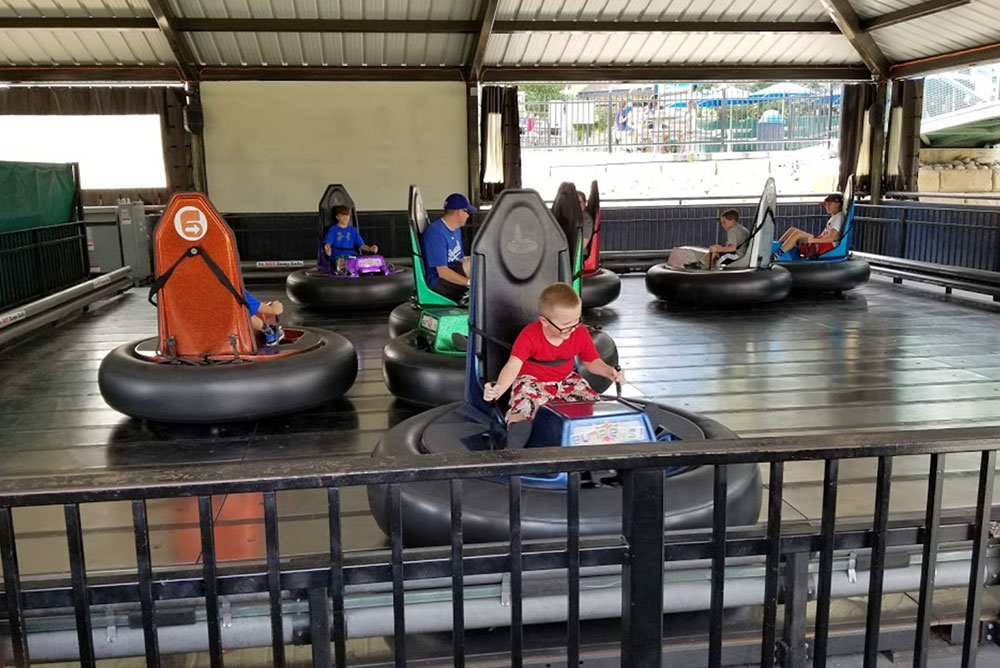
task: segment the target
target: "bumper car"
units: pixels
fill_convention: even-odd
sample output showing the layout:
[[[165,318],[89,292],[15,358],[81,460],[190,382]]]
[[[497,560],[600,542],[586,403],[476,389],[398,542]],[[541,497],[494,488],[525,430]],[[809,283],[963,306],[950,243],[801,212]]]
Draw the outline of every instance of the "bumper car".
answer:
[[[542,289],[556,281],[571,281],[573,276],[570,246],[535,192],[510,189],[501,194],[474,241],[468,363],[463,401],[441,406],[412,417],[387,432],[374,449],[373,457],[401,457],[505,447],[505,425],[497,407],[482,401],[483,383],[496,378],[520,329],[537,318],[537,298]],[[603,397],[599,401],[550,403],[537,413],[527,447],[614,447],[615,443],[734,438],[733,432],[707,417],[655,403]],[[443,545],[451,541],[450,483],[443,481],[400,485],[403,539],[406,546]],[[671,529],[708,527],[712,522],[713,470],[708,466],[664,471],[666,526]],[[463,482],[463,536],[469,543],[509,540],[508,485],[505,479],[470,479]],[[521,534],[526,539],[563,537],[567,534],[565,473],[522,478]],[[616,535],[622,531],[622,493],[614,470],[591,474],[580,491],[580,532],[584,535]],[[756,465],[730,465],[727,494],[728,519],[733,525],[755,523],[761,510],[762,491],[760,472]],[[377,524],[388,534],[390,519],[388,486],[369,486],[368,501]],[[525,224],[534,217],[542,224]]]
[[[659,264],[649,269],[645,279],[647,291],[666,303],[690,306],[740,306],[777,301],[787,296],[791,289],[792,277],[786,269],[772,264],[770,250],[773,242],[777,204],[774,180],[769,178],[762,194],[747,243],[747,250],[739,259],[720,268],[704,269],[690,269]],[[707,254],[707,248],[685,247],[681,249],[699,255]]]
[[[420,236],[430,222],[418,188],[411,185],[409,200],[410,233],[416,291],[414,299],[395,308],[390,315],[390,334],[395,336],[383,350],[383,377],[388,388],[396,397],[414,405],[433,406],[460,401],[464,396],[468,333],[468,308],[463,304],[459,304],[435,292],[428,287],[421,253]],[[613,340],[604,332],[593,328],[591,333],[601,358],[613,365],[617,362],[617,351]],[[607,378],[590,376],[581,366],[581,374],[600,392],[611,386]],[[526,224],[537,225],[538,221],[531,219]],[[580,289],[578,280],[574,287]],[[581,208],[576,204],[578,215]]]
[[[855,211],[855,200],[852,174],[848,179],[844,194],[844,204],[845,222],[841,237],[833,249],[812,258],[801,256],[796,248],[789,252],[792,261],[777,261],[777,265],[789,271],[792,277],[792,291],[799,293],[819,293],[828,292],[839,293],[852,289],[870,279],[870,266],[866,261],[851,256],[849,252],[852,236]],[[779,242],[772,242],[772,254],[780,249]]]
[[[323,248],[323,239],[327,231],[336,221],[333,211],[336,206],[345,206],[351,208],[352,226],[357,227],[357,212],[353,201],[342,184],[330,184],[326,190],[319,204],[319,244],[316,268],[295,271],[286,278],[286,292],[292,301],[301,305],[321,310],[349,310],[382,309],[398,303],[409,295],[412,289],[413,279],[411,272],[405,268],[393,268],[380,254],[362,255],[360,249],[346,260],[344,273],[338,274]]]
[[[235,237],[203,194],[176,194],[171,200],[154,233],[155,270],[157,277],[150,290],[150,300],[158,309],[159,336],[121,345],[103,359],[97,377],[102,397],[112,408],[132,417],[158,422],[189,423],[214,423],[262,418],[302,410],[339,397],[349,389],[356,377],[359,362],[353,346],[345,337],[319,328],[286,327],[281,342],[264,346],[253,331],[243,290]]]
[[[587,216],[584,222],[586,243],[584,247],[584,255],[581,294],[584,310],[605,306],[618,298],[621,291],[621,281],[617,274],[600,266],[600,237],[601,215],[598,181],[592,181],[587,203]],[[585,228],[592,225],[591,230]]]

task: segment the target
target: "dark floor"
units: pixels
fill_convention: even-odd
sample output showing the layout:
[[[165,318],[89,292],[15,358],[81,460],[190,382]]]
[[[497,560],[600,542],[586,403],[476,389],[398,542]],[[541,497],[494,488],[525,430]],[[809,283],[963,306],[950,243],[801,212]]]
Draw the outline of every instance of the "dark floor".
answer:
[[[625,277],[622,297],[609,308],[586,316],[614,336],[629,383],[626,391],[703,412],[745,435],[1000,424],[1000,336],[996,310],[876,281],[839,299],[793,300],[747,312],[670,312],[646,295],[641,277]],[[367,456],[382,432],[415,411],[395,401],[382,384],[380,353],[386,341],[385,314],[355,316],[306,313],[290,304],[283,321],[333,328],[353,340],[362,364],[358,380],[345,398],[300,415],[212,428],[151,425],[129,419],[106,406],[97,390],[96,373],[101,359],[114,345],[155,333],[155,311],[137,289],[30,343],[0,352],[0,414],[0,459],[4,476],[13,476],[147,466],[196,466],[204,462],[235,461],[250,462],[316,455]],[[66,567],[62,511],[54,507],[17,511],[20,556],[25,573],[52,572]],[[158,564],[198,559],[195,500],[174,500],[150,503],[151,521],[155,526],[154,558]],[[326,535],[323,493],[287,493],[280,496],[282,553],[291,554],[323,549]],[[84,508],[90,566],[100,568],[132,565],[131,550],[108,549],[131,533],[131,514],[127,504],[96,504]],[[233,496],[217,500],[220,556],[245,557],[261,555],[259,497]],[[821,465],[805,462],[786,467],[785,517],[818,518]],[[839,510],[842,515],[869,515],[873,504],[872,461],[856,460],[842,463]],[[926,458],[897,458],[892,499],[894,510],[922,510]],[[383,545],[383,536],[368,516],[366,500],[359,489],[344,498],[345,534],[352,548]],[[949,506],[971,504],[978,457],[950,457],[944,502]],[[281,297],[274,285],[256,288],[260,297]]]
[[[624,277],[622,296],[612,307],[586,315],[614,336],[629,383],[625,392],[704,412],[744,435],[830,432],[1000,424],[1000,334],[996,308],[992,304],[967,302],[878,280],[841,298],[788,301],[746,312],[672,312],[647,296],[641,277]],[[155,334],[155,313],[142,290],[135,290],[56,330],[43,331],[35,342],[0,351],[0,470],[4,477],[149,466],[180,467],[225,461],[251,463],[319,454],[367,457],[382,432],[415,411],[397,403],[382,385],[381,350],[387,339],[385,314],[357,316],[306,313],[289,304],[282,321],[331,328],[352,339],[361,361],[358,379],[346,398],[299,415],[215,428],[155,426],[132,420],[106,407],[97,389],[97,370],[103,356],[117,344]],[[130,506],[124,503],[89,504],[82,509],[89,570],[134,566]],[[23,574],[51,573],[68,568],[62,511],[58,507],[16,511],[19,558]],[[195,499],[150,502],[154,564],[193,563],[200,557]],[[262,508],[258,494],[216,498],[218,558],[222,560],[263,556]],[[279,494],[281,552],[286,555],[320,551],[328,548],[325,494],[320,491]],[[785,466],[785,518],[819,518],[821,464],[797,463]],[[874,493],[872,460],[843,461],[838,509],[842,516],[871,516]],[[898,457],[894,466],[893,511],[924,509],[926,457]],[[350,549],[385,545],[384,537],[369,516],[363,490],[349,490],[343,496],[344,534]],[[979,457],[949,457],[944,502],[948,507],[973,505]],[[253,289],[262,299],[284,296],[273,284]]]

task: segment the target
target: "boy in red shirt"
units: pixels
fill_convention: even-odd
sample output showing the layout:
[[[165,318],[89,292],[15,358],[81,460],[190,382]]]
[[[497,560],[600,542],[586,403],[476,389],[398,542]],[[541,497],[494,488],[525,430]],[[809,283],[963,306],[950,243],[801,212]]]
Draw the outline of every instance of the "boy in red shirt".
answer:
[[[574,289],[568,283],[556,283],[543,290],[539,298],[539,318],[522,329],[514,343],[509,361],[502,369],[496,383],[486,383],[484,387],[484,399],[489,402],[498,399],[513,385],[508,412],[506,417],[509,427],[533,418],[539,406],[553,400],[576,401],[590,401],[598,399],[598,395],[581,376],[574,371],[574,358],[578,355],[589,373],[606,377],[619,383],[624,382],[624,374],[601,360],[587,329],[581,326],[581,301]],[[530,423],[524,422],[524,428],[508,430],[508,448],[518,441],[526,441],[530,430]]]

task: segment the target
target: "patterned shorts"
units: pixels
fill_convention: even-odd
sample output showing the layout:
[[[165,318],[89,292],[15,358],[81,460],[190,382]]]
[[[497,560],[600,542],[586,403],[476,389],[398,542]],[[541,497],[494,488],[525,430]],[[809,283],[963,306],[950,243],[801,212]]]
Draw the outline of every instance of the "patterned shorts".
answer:
[[[574,372],[561,381],[543,382],[530,375],[521,375],[516,378],[513,386],[507,418],[508,422],[513,415],[522,415],[528,419],[532,419],[540,406],[553,400],[572,401],[591,401],[600,397],[581,376]]]

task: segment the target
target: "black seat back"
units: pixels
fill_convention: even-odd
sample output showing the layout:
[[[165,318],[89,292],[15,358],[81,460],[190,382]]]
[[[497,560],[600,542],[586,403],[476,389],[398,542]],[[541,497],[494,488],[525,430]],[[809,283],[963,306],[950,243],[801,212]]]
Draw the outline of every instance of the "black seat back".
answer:
[[[584,213],[581,209],[577,192],[574,184],[564,181],[559,187],[552,206],[552,213],[566,237],[571,254],[574,274],[582,272],[582,257],[577,257],[577,249],[583,238]]]
[[[510,348],[521,329],[538,318],[537,301],[542,290],[556,281],[570,282],[572,276],[568,244],[565,235],[538,193],[532,190],[505,190],[499,196],[474,238],[471,249],[472,273],[469,320],[470,324],[466,395],[467,401],[489,411],[482,398],[483,382],[495,381],[510,355]]]
[[[593,242],[594,235],[599,232],[600,222],[600,200],[598,182],[595,180],[591,182],[590,191],[587,201],[587,212],[589,220],[585,217],[585,235],[589,240],[587,248],[585,248],[585,257],[589,257],[590,253],[590,247]],[[590,225],[590,230],[586,229],[586,225]]]
[[[358,228],[357,211],[354,203],[343,184],[330,184],[324,192],[319,204],[319,231],[321,240],[329,228],[337,222],[333,211],[336,206],[346,206],[351,209],[352,225]]]

